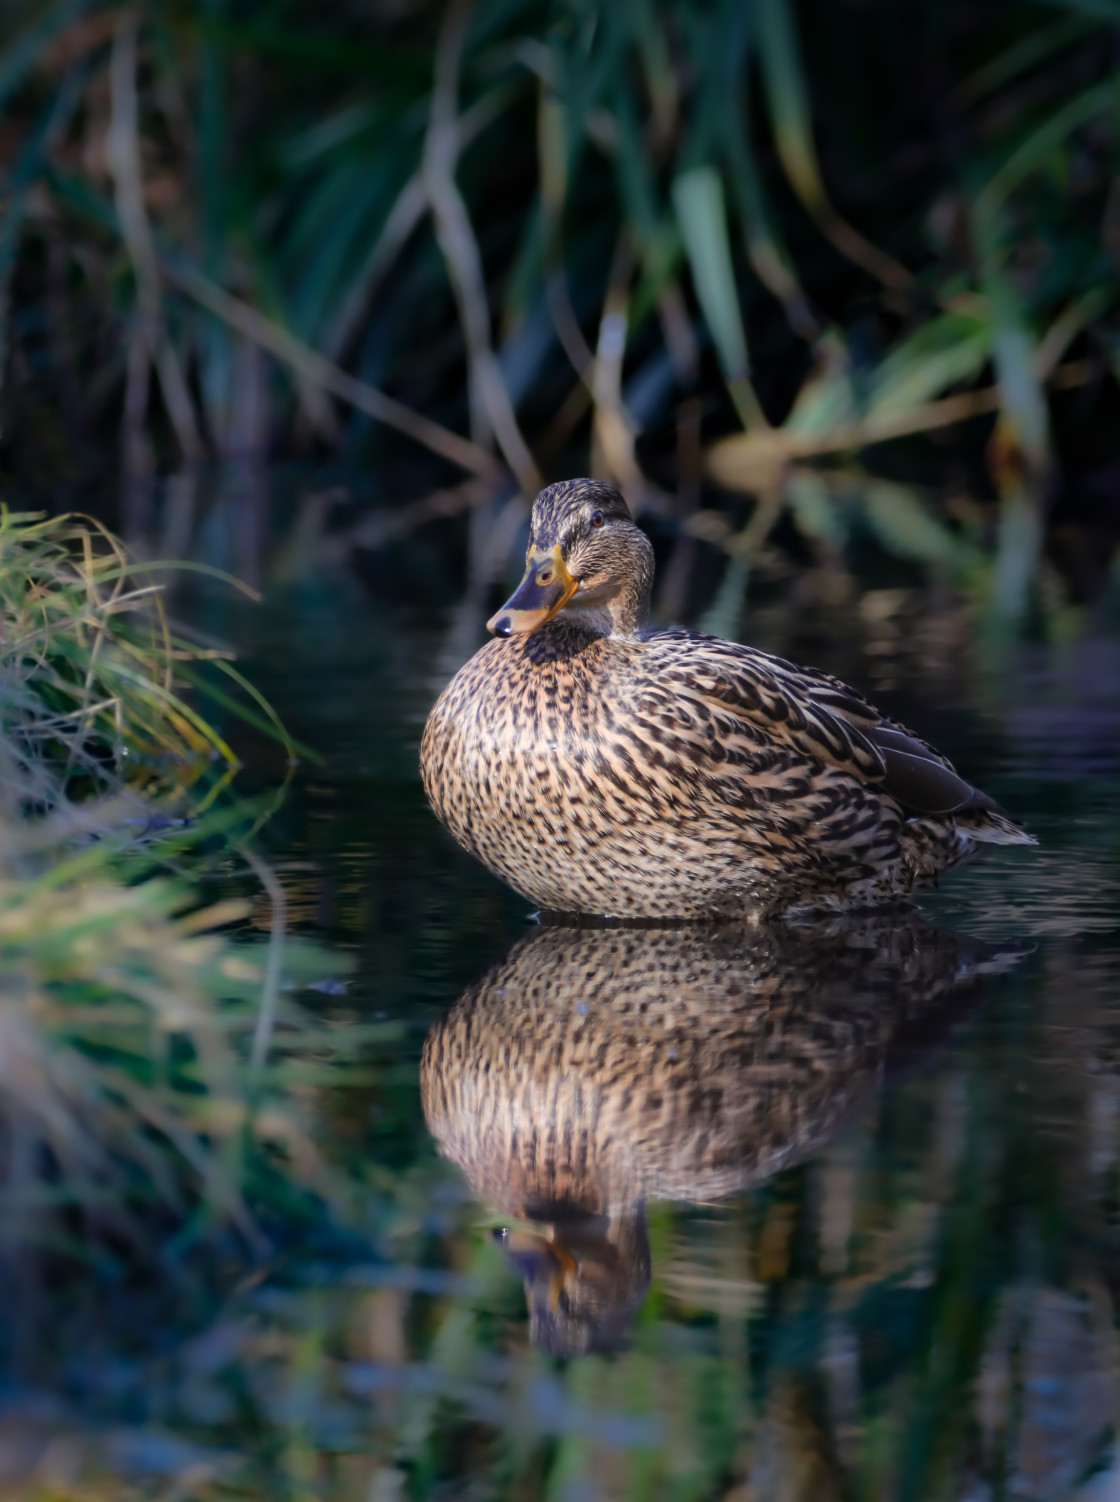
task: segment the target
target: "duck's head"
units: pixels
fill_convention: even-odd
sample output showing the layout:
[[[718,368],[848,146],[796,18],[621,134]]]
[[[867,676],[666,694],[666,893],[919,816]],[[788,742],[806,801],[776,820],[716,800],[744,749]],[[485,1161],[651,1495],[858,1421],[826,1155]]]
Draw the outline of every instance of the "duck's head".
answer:
[[[624,499],[614,488],[588,478],[557,483],[541,491],[534,502],[525,573],[514,594],[487,623],[487,629],[496,636],[507,637],[535,631],[559,614],[602,635],[632,636],[639,631],[648,613],[654,567],[653,552],[647,537],[634,523]]]

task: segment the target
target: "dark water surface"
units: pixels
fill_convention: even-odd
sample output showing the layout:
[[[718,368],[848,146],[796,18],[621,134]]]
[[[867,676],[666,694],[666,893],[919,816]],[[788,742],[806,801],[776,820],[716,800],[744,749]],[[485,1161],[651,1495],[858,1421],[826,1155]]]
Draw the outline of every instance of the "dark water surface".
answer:
[[[998,851],[948,879],[912,916],[749,934],[531,926],[526,905],[453,848],[426,808],[415,765],[422,720],[439,686],[480,638],[477,602],[452,620],[427,608],[385,608],[356,580],[299,584],[253,615],[200,612],[203,625],[241,640],[249,668],[296,734],[325,754],[323,767],[302,769],[263,841],[285,887],[290,927],[353,956],[345,992],[326,981],[317,1001],[327,1016],[371,1025],[349,1085],[309,1074],[301,1096],[325,1165],[355,1183],[350,1249],[301,1247],[163,1334],[157,1354],[106,1352],[97,1380],[43,1398],[43,1439],[77,1413],[101,1468],[144,1495],[393,1498],[1059,1499],[1120,1497],[1115,1456],[1120,1268],[1120,649],[1107,640],[976,653],[958,616],[928,600],[883,591],[821,618],[762,611],[739,628],[762,645],[837,670],[935,742],[1036,832],[1039,849]],[[248,745],[249,775],[268,782],[272,752]]]

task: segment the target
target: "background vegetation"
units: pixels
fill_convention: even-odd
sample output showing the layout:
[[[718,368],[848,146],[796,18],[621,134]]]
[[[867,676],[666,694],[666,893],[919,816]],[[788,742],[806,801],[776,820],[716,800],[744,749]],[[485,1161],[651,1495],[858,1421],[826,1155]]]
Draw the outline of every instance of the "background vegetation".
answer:
[[[0,20],[4,184],[0,240],[3,436],[7,466],[38,493],[103,495],[123,475],[125,525],[140,532],[153,504],[152,476],[193,476],[211,460],[309,456],[373,470],[365,495],[384,506],[434,493],[442,514],[589,468],[612,477],[670,534],[729,550],[744,576],[772,539],[803,556],[840,551],[862,530],[893,555],[949,575],[1006,616],[1021,616],[1039,582],[1045,599],[1086,600],[1106,582],[1117,530],[1117,280],[1120,251],[1115,9],[1111,0],[1000,0],[906,6],[851,0],[638,0],[602,7],[585,0],[389,0],[358,6],[236,0],[12,0]],[[927,488],[866,487],[864,473]]]

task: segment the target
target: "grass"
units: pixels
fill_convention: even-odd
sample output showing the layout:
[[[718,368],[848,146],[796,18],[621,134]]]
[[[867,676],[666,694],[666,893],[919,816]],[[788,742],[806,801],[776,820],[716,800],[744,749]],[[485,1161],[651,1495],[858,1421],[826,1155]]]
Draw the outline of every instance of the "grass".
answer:
[[[688,533],[700,479],[751,498],[754,518],[733,528],[732,552],[745,564],[788,526],[811,553],[846,521],[832,482],[821,487],[813,525],[791,489],[864,471],[943,477],[935,442],[946,442],[976,509],[981,560],[963,584],[1002,618],[1022,619],[1036,588],[1057,576],[1045,557],[1046,520],[1061,471],[1114,466],[1117,316],[1115,86],[1110,6],[1006,0],[990,7],[920,5],[904,29],[885,0],[857,18],[823,0],[631,4],[517,0],[379,7],[326,17],[303,1],[149,5],[29,0],[0,26],[0,90],[14,139],[0,249],[8,440],[19,469],[47,454],[58,484],[74,484],[58,411],[96,472],[122,465],[129,494],[207,458],[311,451],[379,461],[388,495],[450,483],[533,492],[543,477],[593,468],[622,484],[632,502]],[[901,508],[880,531],[884,547],[933,568],[961,539],[960,513],[935,486],[930,503]],[[717,488],[712,503],[726,520],[742,508]]]
[[[7,762],[1,784],[11,815],[38,815],[59,823],[94,797],[133,791],[169,805],[198,782],[215,761],[232,768],[236,759],[225,741],[179,693],[176,672],[189,662],[221,655],[190,647],[174,636],[163,613],[158,572],[131,566],[120,544],[96,524],[76,518],[49,520],[5,511],[0,517],[0,617],[5,647],[0,726]]]
[[[273,1097],[271,1068],[295,1049],[314,1058],[338,1045],[279,989],[331,968],[328,958],[288,943],[277,919],[269,945],[248,945],[235,934],[249,906],[233,899],[207,905],[176,868],[185,845],[217,833],[270,883],[274,879],[247,843],[248,817],[225,792],[237,764],[230,748],[184,693],[183,672],[214,664],[240,681],[232,662],[179,638],[166,618],[151,564],[138,568],[104,529],[74,516],[49,521],[5,512],[0,519],[0,1174],[6,1209],[3,1251],[12,1260],[44,1248],[82,1260],[108,1258],[135,1270],[177,1227],[235,1234],[250,1258],[268,1243],[246,1198],[296,1202],[323,1189],[314,1151],[289,1102]],[[251,719],[267,718],[258,695],[247,703]]]

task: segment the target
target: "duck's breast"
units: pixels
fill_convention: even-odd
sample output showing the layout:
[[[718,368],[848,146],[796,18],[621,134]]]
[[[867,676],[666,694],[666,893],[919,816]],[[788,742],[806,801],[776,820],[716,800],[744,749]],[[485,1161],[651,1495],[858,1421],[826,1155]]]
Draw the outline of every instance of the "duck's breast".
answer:
[[[485,858],[492,858],[495,846],[530,836],[536,826],[556,828],[560,815],[586,802],[587,789],[594,786],[593,767],[600,753],[601,717],[611,692],[593,663],[531,655],[522,639],[488,642],[452,679],[429,715],[421,747],[421,768],[425,789],[435,811],[460,842]]]

